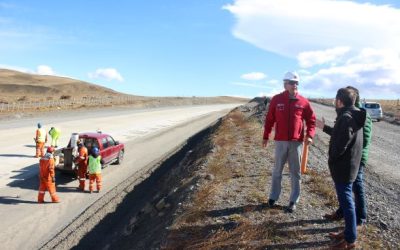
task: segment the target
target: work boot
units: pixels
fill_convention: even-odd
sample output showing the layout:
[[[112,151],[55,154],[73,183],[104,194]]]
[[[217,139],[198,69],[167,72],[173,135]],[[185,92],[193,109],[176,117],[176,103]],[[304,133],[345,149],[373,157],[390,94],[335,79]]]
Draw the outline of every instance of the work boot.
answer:
[[[330,249],[335,250],[341,250],[354,249],[356,248],[356,244],[355,242],[353,243],[349,243],[345,241],[347,240],[343,239],[339,241],[334,243],[330,246]]]
[[[344,231],[339,231],[341,232],[330,232],[328,236],[330,238],[336,240],[340,240],[344,239]]]
[[[343,217],[338,215],[336,212],[336,211],[331,214],[328,214],[328,213],[324,215],[324,218],[331,221],[337,221],[343,219]]]
[[[274,207],[275,203],[275,200],[271,199],[269,199],[268,202],[267,207],[271,208]]]
[[[290,202],[288,206],[286,208],[285,206],[285,210],[284,208],[285,212],[289,213],[293,213],[294,211],[295,209],[296,211],[296,204],[294,202]]]

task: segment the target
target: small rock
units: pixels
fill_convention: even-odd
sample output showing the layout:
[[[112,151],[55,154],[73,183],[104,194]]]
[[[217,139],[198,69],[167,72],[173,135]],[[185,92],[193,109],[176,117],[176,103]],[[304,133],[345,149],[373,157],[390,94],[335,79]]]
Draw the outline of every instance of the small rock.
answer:
[[[158,211],[160,211],[164,208],[166,203],[165,202],[165,198],[161,199],[155,206],[156,207]]]
[[[129,227],[130,226],[134,225],[137,221],[137,217],[135,216],[131,218],[129,223]]]
[[[205,179],[212,181],[216,178],[215,177],[213,174],[207,174],[205,177]]]
[[[141,211],[146,214],[150,213],[153,209],[152,205],[149,203],[147,203],[144,208],[143,207]]]
[[[388,226],[387,223],[383,222],[385,221],[380,220],[379,223],[381,228],[385,230],[388,230]]]

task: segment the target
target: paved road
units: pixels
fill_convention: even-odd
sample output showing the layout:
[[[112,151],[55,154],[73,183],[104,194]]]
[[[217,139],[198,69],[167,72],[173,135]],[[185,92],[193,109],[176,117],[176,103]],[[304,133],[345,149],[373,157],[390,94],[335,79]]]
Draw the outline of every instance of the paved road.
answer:
[[[372,135],[372,139],[367,166],[369,169],[380,175],[393,181],[400,181],[400,168],[399,164],[400,160],[400,126],[381,121],[382,122],[373,122]],[[318,118],[325,117],[327,124],[333,126],[336,115],[334,108],[314,103],[311,104],[316,113]],[[327,139],[329,137],[324,135]]]
[[[0,224],[1,229],[0,242],[8,249],[27,249],[38,248],[68,224],[78,215],[110,189],[143,167],[156,162],[164,157],[191,136],[209,125],[238,105],[218,105],[154,109],[135,111],[97,111],[90,114],[74,114],[58,117],[41,117],[40,121],[48,127],[53,126],[59,127],[64,132],[59,144],[66,145],[72,132],[92,131],[98,129],[111,134],[118,140],[126,144],[125,160],[122,165],[112,165],[103,170],[103,191],[99,194],[92,194],[77,192],[76,188],[78,184],[72,176],[57,174],[57,191],[62,202],[58,204],[47,203],[43,204],[36,204],[38,181],[36,177],[38,173],[38,160],[32,157],[35,151],[33,139],[37,118],[33,118],[2,122],[0,126],[0,165],[0,213],[2,217]],[[47,193],[45,199],[50,200]]]

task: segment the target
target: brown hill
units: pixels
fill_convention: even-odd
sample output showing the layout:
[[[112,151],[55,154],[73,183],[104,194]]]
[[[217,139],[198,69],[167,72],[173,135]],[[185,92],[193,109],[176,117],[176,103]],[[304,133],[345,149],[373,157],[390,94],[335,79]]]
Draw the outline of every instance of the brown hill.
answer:
[[[23,99],[23,100],[36,101],[47,100],[51,99],[55,100],[65,97],[71,97],[80,98],[94,96],[115,96],[126,95],[110,89],[86,82],[66,77],[53,76],[49,75],[39,75],[26,73],[5,69],[0,69],[0,83],[1,101],[6,102],[11,102]]]

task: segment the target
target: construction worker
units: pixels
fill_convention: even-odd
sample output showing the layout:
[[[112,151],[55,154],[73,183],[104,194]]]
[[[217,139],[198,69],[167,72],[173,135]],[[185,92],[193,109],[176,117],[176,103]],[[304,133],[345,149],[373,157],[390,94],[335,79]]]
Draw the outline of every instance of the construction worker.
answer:
[[[57,143],[58,145],[58,140],[60,136],[61,132],[60,129],[53,127],[52,126],[49,132],[49,136],[50,135],[52,140],[51,141],[51,146],[56,148],[58,147]]]
[[[59,199],[57,195],[56,196],[55,177],[55,166],[53,152],[54,154],[54,149],[53,147],[49,147],[47,148],[47,152],[40,160],[39,177],[40,183],[38,196],[38,200],[39,204],[44,202],[44,197],[46,190],[49,191],[51,198],[53,203],[58,203]]]
[[[99,193],[102,187],[102,179],[101,172],[103,161],[101,158],[99,150],[97,147],[93,147],[88,161],[89,175],[89,189],[90,193],[92,193],[94,189],[94,182],[96,182],[97,190]]]
[[[36,135],[34,139],[36,143],[36,154],[35,156],[36,158],[43,157],[45,153],[44,152],[44,147],[46,142],[47,144],[47,135],[45,130],[42,126],[41,123],[38,123],[37,126]]]
[[[77,164],[78,168],[79,188],[80,190],[84,191],[85,189],[85,184],[87,171],[88,165],[88,151],[86,147],[84,145],[82,139],[77,140],[78,150],[79,155],[76,157],[75,162]]]

